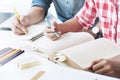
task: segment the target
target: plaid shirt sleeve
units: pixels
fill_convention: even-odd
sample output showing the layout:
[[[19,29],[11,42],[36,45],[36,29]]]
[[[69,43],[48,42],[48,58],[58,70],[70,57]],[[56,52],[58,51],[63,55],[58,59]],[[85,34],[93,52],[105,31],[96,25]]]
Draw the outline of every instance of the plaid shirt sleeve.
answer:
[[[92,27],[92,25],[93,25],[95,20],[97,16],[97,13],[94,2],[93,0],[85,0],[85,3],[82,9],[77,13],[75,17],[80,24],[85,28],[83,29],[89,29],[87,28]]]
[[[119,8],[118,5],[118,0],[84,0],[86,1],[83,7],[80,11],[81,12],[77,13],[75,17],[78,22],[85,28],[83,29],[87,29],[93,25],[94,21],[96,18],[96,17],[100,17],[99,18],[101,25],[103,36],[103,37],[111,40],[115,42],[117,41],[118,33],[117,28],[118,22],[117,24],[118,18],[117,16],[119,16],[118,13],[119,15],[119,10],[116,9]]]

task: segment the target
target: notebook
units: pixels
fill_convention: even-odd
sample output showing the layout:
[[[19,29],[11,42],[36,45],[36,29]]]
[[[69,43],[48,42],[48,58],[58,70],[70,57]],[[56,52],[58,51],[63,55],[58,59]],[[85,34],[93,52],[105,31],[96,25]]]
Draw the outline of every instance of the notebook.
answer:
[[[119,54],[120,50],[120,47],[116,44],[109,40],[104,38],[94,39],[94,37],[90,34],[86,32],[68,32],[70,33],[63,34],[59,40],[53,41],[44,36],[42,37],[37,41],[30,44],[26,45],[26,48],[33,51],[38,52],[38,54],[43,55],[44,55],[49,58],[49,60],[53,61],[54,62],[60,63],[64,63],[64,64],[73,68],[80,69],[82,69],[89,66],[94,60],[102,58],[109,58],[118,54]]]

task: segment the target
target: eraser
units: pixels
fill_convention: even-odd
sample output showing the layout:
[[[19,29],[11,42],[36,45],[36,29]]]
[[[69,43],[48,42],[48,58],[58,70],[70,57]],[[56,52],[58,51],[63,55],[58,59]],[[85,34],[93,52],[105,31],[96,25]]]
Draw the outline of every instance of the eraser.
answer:
[[[46,72],[44,71],[40,71],[36,74],[35,74],[31,80],[37,80]]]
[[[28,57],[26,58],[25,58],[17,62],[18,68],[23,69],[29,68],[34,66],[39,65],[40,62],[38,58],[32,57]]]

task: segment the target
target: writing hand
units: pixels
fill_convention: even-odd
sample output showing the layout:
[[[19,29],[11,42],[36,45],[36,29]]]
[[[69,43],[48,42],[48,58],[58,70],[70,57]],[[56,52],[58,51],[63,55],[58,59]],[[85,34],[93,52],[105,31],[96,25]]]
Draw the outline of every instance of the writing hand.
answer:
[[[28,20],[24,15],[22,18],[22,15],[18,21],[18,19],[15,15],[12,20],[12,24],[11,24],[13,32],[16,34],[23,35],[21,34],[25,34],[24,30],[25,31],[27,31],[26,28],[27,28]]]
[[[58,29],[58,27],[59,27],[57,22],[53,22],[53,23],[54,24],[50,25],[54,27],[54,29],[49,26],[46,27],[44,31],[44,35],[48,37],[50,39],[54,41],[55,40],[59,39],[61,35],[61,33]],[[56,36],[55,32],[57,32],[57,35],[59,36]]]

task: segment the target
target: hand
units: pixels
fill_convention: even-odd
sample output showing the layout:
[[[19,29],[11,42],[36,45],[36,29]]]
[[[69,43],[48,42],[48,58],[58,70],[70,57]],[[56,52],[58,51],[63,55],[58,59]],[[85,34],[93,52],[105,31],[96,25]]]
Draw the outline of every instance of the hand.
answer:
[[[15,34],[17,34],[21,35],[26,33],[23,31],[28,31],[26,30],[28,23],[28,18],[25,16],[21,16],[19,21],[18,19],[15,15],[12,20],[11,27],[12,25],[12,29]]]
[[[118,73],[118,71],[115,70],[117,68],[118,69],[119,68],[120,69],[120,64],[119,64],[119,67],[114,67],[116,65],[117,66],[117,64],[113,64],[114,62],[113,60],[110,60],[110,59],[100,59],[93,62],[91,66],[88,67],[88,68],[86,68],[86,70],[92,71],[99,74],[103,74],[103,75],[112,76],[112,77],[120,77],[120,72]],[[120,58],[119,58],[120,59]],[[120,62],[119,63],[120,63]],[[120,70],[119,71],[120,71]]]
[[[57,22],[53,22],[52,26],[55,28],[52,28],[50,26],[48,26],[45,28],[44,33],[45,36],[47,36],[49,39],[53,40],[53,41],[59,39],[61,35],[61,32],[58,29],[59,26],[58,26],[58,23]],[[56,35],[57,32],[57,35]],[[58,35],[58,36],[57,36]]]

